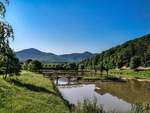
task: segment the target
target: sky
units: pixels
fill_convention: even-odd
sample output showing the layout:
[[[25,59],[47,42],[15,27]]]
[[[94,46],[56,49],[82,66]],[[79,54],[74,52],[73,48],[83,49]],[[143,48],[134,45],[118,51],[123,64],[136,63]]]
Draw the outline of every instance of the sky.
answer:
[[[56,54],[77,53],[83,52],[85,51],[89,51],[93,53],[98,53],[108,49],[124,42],[144,35],[150,33],[150,0],[10,0],[10,4],[7,6],[7,10],[6,19],[12,26],[14,30],[15,36],[15,40],[11,44],[12,48],[16,51],[29,48],[35,48],[47,52],[52,52]]]

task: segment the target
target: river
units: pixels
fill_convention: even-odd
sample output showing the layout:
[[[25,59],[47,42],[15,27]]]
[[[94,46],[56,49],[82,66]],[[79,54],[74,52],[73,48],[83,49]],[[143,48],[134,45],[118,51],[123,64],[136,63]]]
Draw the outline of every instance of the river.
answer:
[[[99,105],[103,106],[105,111],[109,111],[126,112],[130,110],[131,109],[133,104],[140,103],[150,103],[150,82],[143,82],[145,81],[140,82],[135,80],[129,80],[125,82],[116,82],[110,81],[105,82],[99,81],[91,83],[85,83],[73,85],[67,85],[67,81],[64,79],[60,79],[59,82],[59,84],[63,84],[63,86],[58,86],[58,88],[62,95],[64,99],[65,99],[71,104],[77,105],[80,101],[81,104],[85,99],[87,99],[91,101],[96,100]]]

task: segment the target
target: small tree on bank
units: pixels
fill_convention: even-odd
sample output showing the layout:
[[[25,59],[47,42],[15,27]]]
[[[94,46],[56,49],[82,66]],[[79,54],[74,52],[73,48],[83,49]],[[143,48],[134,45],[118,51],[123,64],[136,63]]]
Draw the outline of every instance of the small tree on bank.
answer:
[[[24,62],[23,67],[24,70],[27,70],[33,72],[39,72],[40,70],[41,68],[42,70],[42,66],[43,67],[41,62],[37,60],[28,59],[28,60]]]
[[[33,60],[33,61],[29,63],[29,70],[34,72],[38,72],[42,67],[42,63],[41,62],[37,60]]]

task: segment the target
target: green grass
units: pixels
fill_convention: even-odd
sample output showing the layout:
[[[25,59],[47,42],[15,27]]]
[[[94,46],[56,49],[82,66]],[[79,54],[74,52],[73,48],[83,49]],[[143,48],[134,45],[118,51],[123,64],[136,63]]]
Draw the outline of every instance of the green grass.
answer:
[[[91,76],[90,78],[90,76],[86,76],[81,79],[83,80],[88,80],[86,81],[90,80],[94,80],[93,81],[97,80],[101,80],[102,78],[99,76],[93,76],[95,77]]]
[[[70,109],[68,107],[66,102],[61,98],[59,93],[58,91],[51,81],[45,78],[39,74],[31,73],[32,72],[23,71],[20,77],[12,77],[5,80],[0,75],[0,113],[69,113],[89,113],[90,110],[90,113],[106,113],[101,106],[94,106],[97,104],[92,105],[92,103],[85,103],[85,104],[82,109],[81,106],[74,107],[76,108],[71,110],[73,111],[71,112]],[[144,107],[138,106],[134,109],[134,112],[129,112],[132,113],[147,113],[147,112]],[[99,76],[96,76],[92,78],[88,77],[84,79],[94,79],[92,80],[100,79]],[[150,106],[146,107],[149,111]],[[138,111],[141,110],[145,112]]]
[[[2,77],[1,75],[0,80],[0,113],[69,113],[69,109],[66,103],[60,97],[58,93],[55,89],[51,81],[38,74],[33,73],[29,72],[23,71],[18,79],[12,77],[10,80],[10,78],[5,81]]]
[[[136,71],[128,69],[121,70],[111,69],[113,70],[109,70],[109,74],[108,78],[107,75],[105,71],[104,71],[102,76],[98,70],[97,73],[91,72],[93,73],[88,73],[84,74],[83,80],[88,80],[86,81],[91,80],[91,81],[98,80],[102,80],[106,79],[106,80],[110,78],[111,80],[111,78],[113,79],[117,78],[119,79],[123,77],[126,78],[138,78],[143,79],[150,80],[150,70],[140,71]]]
[[[109,72],[111,75],[115,75],[125,77],[137,78],[141,78],[150,79],[150,70],[142,71],[136,71],[127,69],[125,70],[112,70]]]

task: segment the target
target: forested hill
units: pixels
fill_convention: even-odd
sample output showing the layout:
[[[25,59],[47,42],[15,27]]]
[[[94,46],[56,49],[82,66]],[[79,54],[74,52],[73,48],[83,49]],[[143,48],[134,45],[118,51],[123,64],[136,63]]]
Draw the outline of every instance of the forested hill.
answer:
[[[95,68],[96,66],[100,67],[98,66],[102,67],[102,64],[104,67],[111,68],[115,68],[128,67],[130,66],[131,68],[133,64],[133,67],[136,67],[140,66],[149,67],[150,65],[150,34],[143,36],[139,38],[132,40],[129,41],[121,45],[119,45],[101,53],[90,59],[83,60],[83,61],[79,63],[83,65],[87,68]]]

